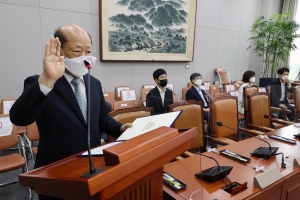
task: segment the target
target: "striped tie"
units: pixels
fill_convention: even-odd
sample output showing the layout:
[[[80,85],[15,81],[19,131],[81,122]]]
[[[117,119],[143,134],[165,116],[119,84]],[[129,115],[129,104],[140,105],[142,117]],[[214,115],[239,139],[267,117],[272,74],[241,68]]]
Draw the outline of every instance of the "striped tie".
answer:
[[[80,90],[80,85],[81,79],[77,77],[78,78],[74,78],[71,82],[74,86],[74,92],[79,105],[85,120],[88,120],[86,119],[87,117],[87,104],[85,99],[81,91]]]

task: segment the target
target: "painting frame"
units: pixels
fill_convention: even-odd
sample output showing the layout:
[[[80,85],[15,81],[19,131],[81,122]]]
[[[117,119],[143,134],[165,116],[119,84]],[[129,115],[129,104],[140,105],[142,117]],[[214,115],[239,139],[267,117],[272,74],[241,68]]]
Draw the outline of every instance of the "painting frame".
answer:
[[[109,30],[113,24],[110,19],[112,19],[111,14],[116,14],[112,17],[122,14],[113,11],[121,11],[117,2],[122,1],[132,2],[137,0],[99,0],[99,13],[100,59],[102,61],[134,61],[141,62],[139,61],[160,62],[164,61],[177,62],[186,62],[193,61],[194,55],[195,32],[196,22],[197,0],[177,0],[179,2],[187,2],[187,15],[185,24],[186,29],[163,27],[155,27],[154,31],[145,32],[146,36],[139,34],[143,32],[133,34],[133,38],[128,37],[133,41],[130,42],[131,46],[125,45],[120,41],[119,37],[112,42],[111,36],[116,37],[118,36],[111,33],[120,33],[121,37],[127,34],[122,30],[113,31]],[[173,30],[172,34],[168,34],[169,38],[162,34],[164,38],[158,41],[157,39],[150,38],[149,35],[154,35],[155,31],[158,32],[157,28],[160,31]],[[139,39],[137,35],[141,35],[140,39],[142,40],[146,38],[153,41],[152,45],[142,41],[140,46],[139,43],[135,42],[134,38]],[[131,31],[133,28],[132,26],[130,31],[129,27],[124,31],[128,32],[132,36]],[[179,30],[184,30],[181,36],[177,38]],[[109,45],[114,45],[113,48],[118,47],[117,52],[111,50],[113,47]],[[116,8],[112,8],[112,2],[116,2]],[[165,2],[174,1],[176,0],[165,0]],[[169,52],[154,52],[157,51],[168,51]],[[164,41],[163,46],[159,41]],[[136,15],[140,14],[139,12],[135,11]],[[157,11],[155,14],[159,12],[157,7]],[[133,49],[135,48],[140,48],[137,50]],[[171,42],[164,42],[169,40]],[[182,51],[178,53],[175,51]],[[132,51],[127,51],[128,49]]]

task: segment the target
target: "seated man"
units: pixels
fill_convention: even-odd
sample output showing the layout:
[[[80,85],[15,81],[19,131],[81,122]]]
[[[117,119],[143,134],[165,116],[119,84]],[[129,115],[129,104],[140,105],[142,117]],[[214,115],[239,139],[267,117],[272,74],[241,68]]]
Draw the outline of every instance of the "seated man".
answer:
[[[192,100],[201,101],[203,102],[204,114],[204,120],[209,121],[209,102],[206,97],[206,93],[202,88],[201,90],[200,85],[202,85],[202,81],[201,79],[202,77],[200,73],[194,73],[190,76],[190,80],[193,85],[187,92],[186,95],[186,100]]]
[[[170,89],[166,88],[167,82],[167,74],[165,70],[163,69],[157,69],[153,74],[153,78],[157,85],[157,86],[148,92],[146,99],[146,106],[149,107],[154,107],[154,112],[152,113],[153,115],[167,113],[168,111],[168,105],[174,104],[173,103],[173,93]]]
[[[288,68],[281,68],[277,70],[278,74],[278,78],[272,82],[271,87],[271,92],[270,96],[271,100],[271,106],[276,107],[282,108],[283,109],[287,109],[291,111],[291,114],[287,116],[291,121],[294,120],[294,116],[295,112],[294,110],[294,106],[290,105],[290,104],[287,98],[287,92],[293,93],[294,92],[294,88],[292,87],[289,78],[288,80],[289,70]]]

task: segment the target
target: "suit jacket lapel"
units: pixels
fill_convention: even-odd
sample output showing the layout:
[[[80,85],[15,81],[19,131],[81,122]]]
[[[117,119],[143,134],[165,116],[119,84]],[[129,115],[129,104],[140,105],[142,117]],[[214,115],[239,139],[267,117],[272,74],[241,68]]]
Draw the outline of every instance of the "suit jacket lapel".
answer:
[[[197,89],[193,86],[192,85],[192,89],[193,91],[199,99],[202,99],[202,102],[203,100],[200,95]]]
[[[164,109],[164,105],[163,107],[161,96],[158,88],[156,86],[155,89],[156,95],[158,98],[158,100],[162,109]]]
[[[57,81],[55,84],[55,86],[64,98],[65,99],[76,114],[79,119],[85,124],[86,124],[86,122],[84,118],[81,110],[79,106],[78,102],[72,89],[69,83],[64,76],[57,80]]]

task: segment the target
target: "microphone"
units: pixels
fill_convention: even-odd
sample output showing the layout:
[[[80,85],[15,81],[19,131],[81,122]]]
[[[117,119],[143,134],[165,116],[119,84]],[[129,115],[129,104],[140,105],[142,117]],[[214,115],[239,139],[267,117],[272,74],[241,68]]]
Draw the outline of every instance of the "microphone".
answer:
[[[196,173],[195,176],[200,179],[207,180],[205,181],[213,182],[225,177],[230,173],[233,168],[232,166],[220,166],[216,159],[215,159],[212,157],[205,155],[201,153],[199,154],[201,155],[214,160],[217,164],[217,166],[213,167],[212,167],[201,172]]]
[[[99,173],[104,170],[96,169],[98,170],[96,170],[93,165],[91,154],[90,141],[90,70],[92,67],[92,66],[88,61],[84,60],[84,63],[86,67],[88,70],[88,77],[87,90],[88,88],[87,95],[87,145],[88,149],[89,167],[90,167],[89,172],[88,172],[84,174],[80,176],[82,177],[89,178]]]
[[[253,137],[259,140],[263,141],[268,144],[269,147],[260,147],[256,149],[252,152],[250,154],[254,156],[256,156],[262,158],[267,158],[267,159],[274,155],[276,155],[275,154],[279,148],[280,147],[271,147],[271,146],[267,141],[257,137],[251,135],[247,133],[233,128],[225,125],[221,122],[217,122],[217,125],[220,126],[224,127],[237,131],[239,131],[251,137]]]

